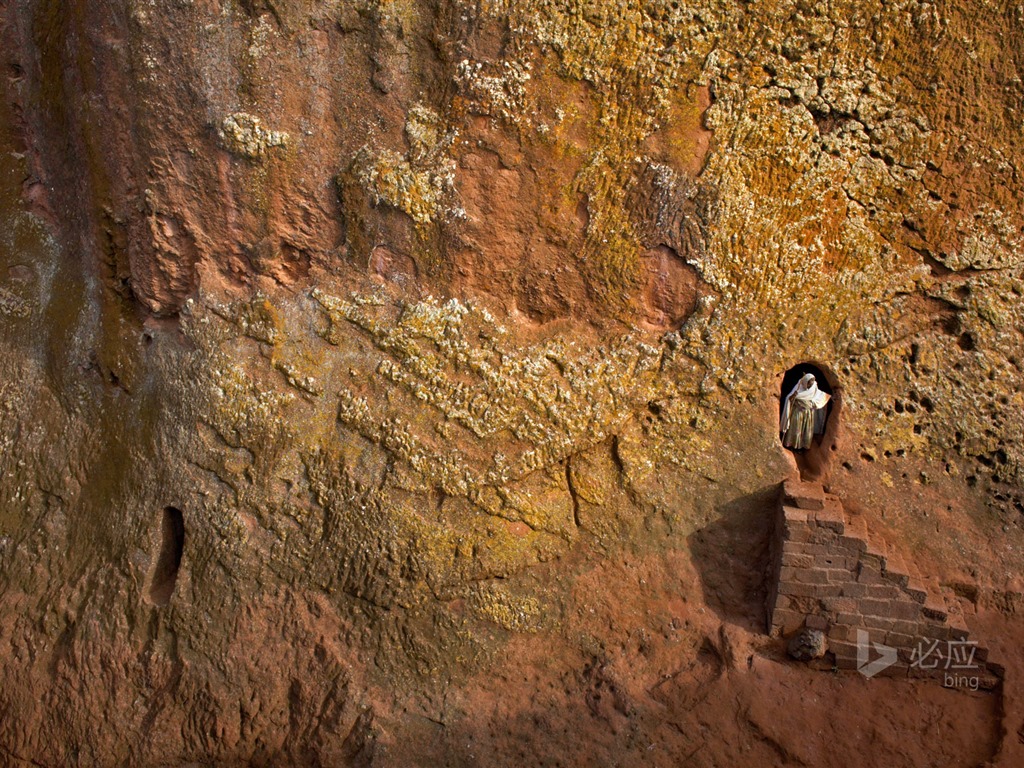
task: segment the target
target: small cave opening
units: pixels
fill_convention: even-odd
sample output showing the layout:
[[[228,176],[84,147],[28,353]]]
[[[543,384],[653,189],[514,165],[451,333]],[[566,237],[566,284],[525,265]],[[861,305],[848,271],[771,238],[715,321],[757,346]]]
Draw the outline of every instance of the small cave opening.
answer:
[[[183,514],[179,509],[168,505],[160,514],[160,535],[159,548],[151,570],[147,592],[148,602],[155,606],[160,607],[168,605],[175,588],[184,548],[185,530]]]
[[[786,413],[786,402],[804,377],[808,374],[812,375],[817,389],[829,396],[827,401],[821,409],[823,413],[816,420],[812,436],[808,444],[802,447],[785,446],[794,456],[802,478],[807,481],[822,480],[826,474],[833,454],[837,450],[842,402],[842,394],[836,376],[822,365],[809,362],[801,362],[787,370],[782,377],[779,393],[778,415],[780,440],[785,444],[785,425],[782,418]]]

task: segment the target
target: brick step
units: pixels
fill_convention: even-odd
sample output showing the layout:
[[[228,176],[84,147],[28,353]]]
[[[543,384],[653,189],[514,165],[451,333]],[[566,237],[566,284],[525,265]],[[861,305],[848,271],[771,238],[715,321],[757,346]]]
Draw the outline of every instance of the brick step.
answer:
[[[958,640],[967,640],[969,636],[969,631],[965,619],[962,614],[948,614],[947,624],[951,631],[951,639]]]
[[[953,613],[960,613],[959,608],[952,608],[956,603],[951,592],[941,586],[935,577],[909,576],[910,569],[898,554],[889,554],[886,559],[886,568],[883,579],[899,587],[902,594],[921,606],[923,616],[936,621],[945,621]]]
[[[853,539],[860,539],[865,542],[866,562],[877,565],[878,570],[885,580],[896,585],[916,602],[924,604],[929,588],[921,583],[920,572],[912,561],[906,561],[897,551],[893,549],[879,536],[871,533],[863,516],[849,514],[844,512],[846,537]],[[839,500],[831,494],[826,494],[826,501]]]
[[[778,581],[770,594],[768,609],[769,632],[785,635],[803,626],[825,630],[838,667],[856,669],[856,633],[861,630],[899,650],[901,660],[886,673],[914,676],[927,670],[913,668],[911,655],[921,642],[949,643],[968,640],[968,631],[958,597],[934,577],[923,575],[915,565],[878,534],[873,534],[864,515],[847,513],[837,495],[826,493],[820,484],[789,481],[783,485],[779,515],[778,542],[773,555]],[[971,642],[978,664],[994,686],[1003,675],[998,665],[989,662],[986,650]]]
[[[949,618],[949,610],[944,590],[937,578],[932,576],[927,576],[920,579],[919,583],[926,592],[922,610],[924,617],[933,621],[944,622]]]
[[[920,577],[912,577],[908,578],[908,582],[903,591],[915,602],[923,605],[927,600],[929,593],[928,586],[922,581]]]
[[[866,523],[862,516],[851,517],[847,515],[846,526],[846,536],[859,539],[866,544],[869,536]]]
[[[887,557],[886,567],[884,578],[888,581],[897,585],[905,592],[910,593],[912,583],[920,585],[921,584],[917,570],[908,564],[898,553],[892,552]]]
[[[915,560],[912,558],[905,561],[908,576],[913,579],[919,579],[922,575],[919,568],[918,568]]]
[[[845,535],[846,525],[846,518],[841,504],[838,500],[832,499],[824,499],[822,508],[815,511],[815,518],[819,525],[833,531],[840,536]]]
[[[805,482],[791,478],[783,483],[783,501],[785,505],[802,509],[816,511],[824,508],[825,496],[824,487],[819,483]]]
[[[887,562],[888,548],[884,541],[874,535],[870,535],[866,541],[867,547],[862,556],[862,562],[876,569],[880,572],[884,572]]]

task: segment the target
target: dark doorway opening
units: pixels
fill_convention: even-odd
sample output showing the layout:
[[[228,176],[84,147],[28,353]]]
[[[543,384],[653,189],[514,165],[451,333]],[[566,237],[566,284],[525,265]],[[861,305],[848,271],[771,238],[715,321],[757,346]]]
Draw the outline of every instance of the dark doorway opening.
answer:
[[[810,362],[802,362],[792,367],[783,375],[779,393],[778,419],[781,420],[786,398],[804,375],[809,373],[814,376],[819,389],[831,396],[825,407],[825,420],[823,433],[814,435],[810,448],[800,450],[789,449],[795,456],[802,478],[811,481],[824,479],[832,455],[835,451],[839,433],[839,415],[842,407],[841,390],[834,375],[824,367]]]
[[[161,516],[160,547],[151,572],[148,594],[149,602],[159,607],[167,606],[174,591],[183,553],[185,530],[182,511],[174,507],[166,507]]]

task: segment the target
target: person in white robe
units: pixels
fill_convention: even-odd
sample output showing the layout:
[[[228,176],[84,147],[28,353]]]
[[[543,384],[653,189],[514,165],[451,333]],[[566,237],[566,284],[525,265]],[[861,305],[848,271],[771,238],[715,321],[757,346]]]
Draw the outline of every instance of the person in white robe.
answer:
[[[831,396],[818,388],[814,375],[809,373],[804,375],[789,393],[784,403],[780,423],[780,430],[784,447],[796,450],[803,450],[811,447],[814,435],[823,433],[827,414],[826,406]]]

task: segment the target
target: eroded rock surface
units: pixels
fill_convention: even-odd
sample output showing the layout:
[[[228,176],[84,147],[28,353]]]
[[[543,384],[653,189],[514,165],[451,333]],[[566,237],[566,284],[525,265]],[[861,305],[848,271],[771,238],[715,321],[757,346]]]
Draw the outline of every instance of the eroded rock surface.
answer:
[[[1024,19],[1016,5],[965,2],[648,2],[407,0],[200,2],[0,0],[4,82],[0,212],[0,759],[13,765],[346,764],[807,764],[1020,764],[1019,633],[1022,478],[1021,60]],[[868,681],[791,666],[760,624],[772,490],[796,465],[777,440],[778,390],[786,369],[812,361],[841,389],[842,427],[824,471],[830,486],[961,597],[968,619],[1001,632],[1007,689],[975,698],[922,681]],[[771,712],[780,700],[815,726],[787,729]],[[811,691],[844,711],[842,720],[805,706]]]

